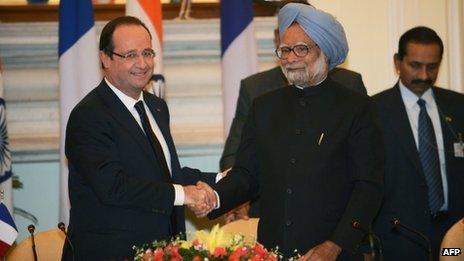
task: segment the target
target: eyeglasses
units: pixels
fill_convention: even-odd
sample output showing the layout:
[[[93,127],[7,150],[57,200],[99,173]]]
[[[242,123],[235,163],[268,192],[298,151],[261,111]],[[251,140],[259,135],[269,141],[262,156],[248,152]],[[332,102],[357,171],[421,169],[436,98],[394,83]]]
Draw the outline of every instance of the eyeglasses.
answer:
[[[298,45],[290,46],[284,46],[278,47],[275,51],[276,54],[279,59],[283,59],[283,60],[287,59],[292,51],[298,57],[305,57],[313,48],[317,46],[317,44],[310,45],[304,44],[296,44]]]
[[[140,55],[145,59],[152,59],[154,58],[156,54],[154,50],[150,49],[145,49],[140,54],[134,51],[129,52],[125,54],[120,54],[115,52],[111,52],[112,54],[122,58],[127,61],[135,61],[139,59]]]

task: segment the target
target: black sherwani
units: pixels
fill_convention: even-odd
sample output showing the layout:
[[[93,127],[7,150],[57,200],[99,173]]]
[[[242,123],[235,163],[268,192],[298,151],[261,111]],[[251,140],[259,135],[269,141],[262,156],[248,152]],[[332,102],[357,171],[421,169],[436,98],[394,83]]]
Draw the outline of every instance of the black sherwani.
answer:
[[[236,155],[240,142],[243,127],[252,104],[253,100],[257,97],[274,90],[287,86],[288,82],[280,66],[277,66],[272,69],[254,74],[244,79],[240,83],[240,91],[236,106],[236,110],[230,130],[224,146],[224,150],[220,160],[220,168],[223,170],[232,167],[235,161]],[[367,94],[367,92],[360,74],[343,68],[334,68],[329,71],[328,76],[334,81],[349,89],[356,91],[360,93]]]
[[[93,90],[73,109],[67,125],[65,149],[69,168],[69,193],[71,205],[70,215],[69,236],[73,244],[75,260],[120,260],[133,258],[132,246],[150,242],[154,240],[168,239],[171,235],[171,213],[175,211],[177,232],[185,232],[184,211],[183,207],[174,207],[174,189],[171,181],[167,180],[143,131],[129,111],[103,80],[98,87]],[[172,181],[178,184],[194,184],[200,179],[214,184],[214,175],[203,174],[196,170],[186,168],[181,169],[169,128],[169,113],[165,102],[149,93],[143,93],[145,101],[153,115],[166,141],[171,155]],[[66,245],[63,255],[64,259],[72,260],[72,251]]]
[[[231,173],[214,186],[220,197],[221,208],[211,213],[210,217],[215,217],[259,194],[261,214],[258,229],[258,241],[268,248],[279,247],[287,257],[296,249],[303,254],[316,245],[326,240],[332,240],[348,252],[354,251],[364,235],[352,227],[352,221],[359,221],[363,227],[369,226],[380,205],[383,173],[383,146],[380,132],[374,121],[370,99],[366,96],[353,92],[330,80],[326,80],[318,86],[307,88],[303,91],[295,87],[281,88],[255,99],[247,121],[245,125],[236,163]]]
[[[385,260],[428,260],[427,245],[420,237],[402,229],[392,229],[391,219],[398,218],[404,224],[418,231],[428,237],[432,244],[434,259],[438,259],[438,250],[442,239],[448,228],[464,216],[464,158],[455,157],[453,143],[459,142],[459,133],[464,133],[464,95],[436,87],[432,88],[435,99],[439,112],[444,144],[448,190],[449,207],[447,216],[432,221],[429,213],[427,187],[410,123],[398,84],[391,88],[372,97],[377,106],[386,149],[385,194],[383,203],[375,223],[375,231],[382,241]]]

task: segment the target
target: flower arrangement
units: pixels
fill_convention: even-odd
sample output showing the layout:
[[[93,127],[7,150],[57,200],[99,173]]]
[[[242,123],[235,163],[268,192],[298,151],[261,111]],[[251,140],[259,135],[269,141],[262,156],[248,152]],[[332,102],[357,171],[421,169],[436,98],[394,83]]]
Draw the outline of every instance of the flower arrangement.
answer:
[[[276,261],[282,259],[277,251],[268,251],[259,243],[246,243],[243,235],[232,235],[222,230],[219,225],[215,225],[209,233],[204,231],[198,231],[194,233],[192,241],[187,241],[177,238],[171,241],[155,241],[150,246],[134,247],[136,254],[133,260],[144,261],[180,261],[184,260],[193,261],[220,261],[224,260],[235,261],[247,260],[256,261]]]

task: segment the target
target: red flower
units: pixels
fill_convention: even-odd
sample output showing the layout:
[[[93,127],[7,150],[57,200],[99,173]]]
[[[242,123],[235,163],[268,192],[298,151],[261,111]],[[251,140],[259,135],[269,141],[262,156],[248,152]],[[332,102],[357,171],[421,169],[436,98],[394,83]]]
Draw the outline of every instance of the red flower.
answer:
[[[267,256],[266,261],[278,261],[278,259],[276,255],[272,254],[271,254]]]
[[[234,252],[230,255],[229,260],[230,261],[238,261],[243,257],[245,257],[248,253],[248,249],[245,247],[237,247]]]
[[[260,244],[255,244],[255,245],[253,249],[254,253],[259,256],[262,257],[264,257],[268,255],[268,253],[266,249]]]
[[[164,254],[164,250],[162,248],[158,248],[154,251],[153,255],[154,261],[163,261]]]
[[[246,256],[248,251],[249,250],[245,247],[238,247],[238,249],[237,247],[233,253],[234,254],[238,256],[239,257]]]
[[[143,254],[142,259],[143,260],[152,260],[153,258],[152,252],[151,251],[149,252],[147,251]]]
[[[193,261],[202,261],[202,258],[199,256],[194,256],[192,260]]]
[[[217,258],[220,257],[225,256],[227,253],[226,248],[222,247],[217,247],[214,249],[213,256]]]
[[[230,255],[228,260],[231,261],[240,261],[240,256],[237,256],[239,255],[233,253],[233,254]]]
[[[263,259],[263,257],[259,255],[255,254],[250,260],[251,261],[262,261]]]
[[[180,256],[179,251],[179,250],[178,246],[173,246],[175,245],[171,246],[170,251],[171,251],[171,255],[176,256]]]

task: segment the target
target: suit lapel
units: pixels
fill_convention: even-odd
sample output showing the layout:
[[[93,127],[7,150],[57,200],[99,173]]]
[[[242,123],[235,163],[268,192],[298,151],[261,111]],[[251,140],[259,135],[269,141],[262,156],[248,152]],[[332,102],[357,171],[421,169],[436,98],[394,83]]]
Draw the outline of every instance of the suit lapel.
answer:
[[[444,147],[445,155],[445,160],[447,163],[451,162],[452,157],[454,157],[454,147],[453,143],[457,140],[456,133],[454,133],[454,128],[452,127],[453,121],[452,113],[446,109],[449,109],[445,104],[451,104],[447,100],[446,94],[439,89],[435,87],[432,88],[436,104],[438,109],[443,138]]]
[[[150,159],[154,157],[153,151],[145,135],[140,127],[132,115],[127,109],[121,101],[105,82],[104,79],[98,87],[98,92],[104,103],[108,109],[108,113],[112,115],[116,122],[118,122],[135,140]]]
[[[404,150],[416,169],[418,173],[421,173],[421,178],[424,178],[423,172],[418,153],[417,148],[414,137],[404,103],[401,96],[400,89],[397,83],[392,90],[391,100],[389,104],[390,108],[389,113],[389,117],[390,123],[397,135],[396,136]]]

